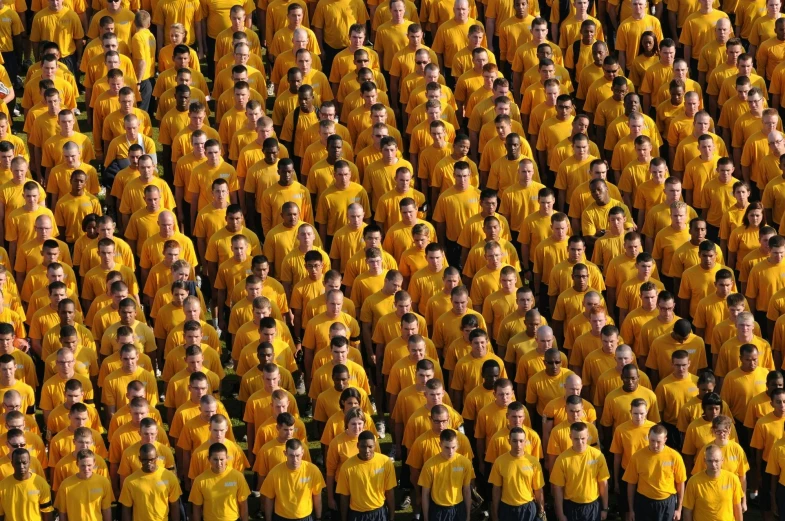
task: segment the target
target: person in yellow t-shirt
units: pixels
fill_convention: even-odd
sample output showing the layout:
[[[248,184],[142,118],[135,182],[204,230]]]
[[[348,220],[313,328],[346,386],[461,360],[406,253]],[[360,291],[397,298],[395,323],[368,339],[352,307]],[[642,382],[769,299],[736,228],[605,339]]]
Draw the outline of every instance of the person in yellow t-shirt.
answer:
[[[51,520],[52,505],[51,490],[45,477],[32,474],[30,461],[32,456],[28,450],[23,448],[17,448],[11,454],[11,460],[14,471],[12,475],[0,482],[0,516],[12,519],[42,519],[46,521]]]
[[[445,429],[440,433],[439,438],[441,452],[426,461],[419,475],[418,484],[422,490],[422,510],[424,518],[436,520],[447,519],[469,519],[472,505],[471,483],[474,477],[474,472],[470,460],[465,456],[458,453],[459,439],[455,430]]]
[[[525,454],[528,443],[526,431],[523,427],[513,427],[509,433],[510,451],[498,457],[492,467],[488,481],[493,486],[492,494],[491,517],[492,521],[499,521],[505,519],[535,519],[535,514],[542,519],[544,515],[544,479],[542,469],[536,456]]]
[[[182,492],[176,476],[169,470],[159,466],[158,461],[159,456],[155,445],[147,443],[140,446],[138,456],[141,468],[127,477],[124,481],[118,501],[122,507],[124,518],[135,521],[164,521],[168,518],[172,521],[180,521],[180,499]]]
[[[705,448],[705,457],[706,469],[690,478],[686,485],[683,502],[683,512],[685,521],[708,519],[734,519],[738,521],[743,520],[742,501],[745,493],[737,476],[723,468],[724,459],[721,448],[712,444]]]
[[[210,468],[195,479],[188,499],[193,504],[193,515],[195,519],[203,519],[207,521],[217,521],[225,519],[238,519],[242,521],[248,521],[249,517],[247,498],[251,493],[243,474],[233,468],[229,468],[227,459],[228,451],[225,445],[217,443],[210,446],[208,453]]]
[[[395,499],[394,490],[397,483],[393,461],[378,452],[376,437],[371,431],[362,431],[357,438],[357,455],[350,458],[342,465],[337,480],[336,492],[340,495],[340,506],[343,520],[349,517],[356,521],[367,521],[384,518],[386,509],[386,519],[394,519]],[[333,498],[330,508],[338,506]]]
[[[633,514],[643,519],[649,517],[656,519],[672,519],[681,512],[682,507],[681,503],[684,485],[687,479],[684,463],[678,452],[672,448],[666,447],[667,431],[663,425],[654,425],[648,432],[648,446],[641,449],[632,456],[623,477],[627,485],[626,490],[627,500]]]
[[[70,515],[73,519],[96,520],[105,519],[111,516],[111,506],[115,498],[108,478],[96,472],[97,468],[96,461],[97,456],[91,449],[84,449],[76,453],[78,472],[74,475],[67,478],[59,485],[54,503],[54,507],[58,510],[61,518],[67,520]]]
[[[76,169],[71,174],[71,192],[58,199],[55,209],[55,220],[61,235],[65,237],[67,242],[73,246],[82,234],[81,224],[84,217],[90,214],[102,215],[101,205],[96,197],[85,191],[88,179],[85,171]]]
[[[606,461],[599,449],[589,446],[589,428],[585,422],[576,422],[571,425],[569,435],[573,446],[557,457],[550,475],[550,483],[554,488],[555,508],[558,519],[570,521],[577,521],[591,519],[601,519],[608,516],[608,485],[609,473]]]
[[[321,519],[323,510],[321,498],[321,491],[326,487],[320,471],[312,462],[303,461],[304,451],[308,450],[299,439],[294,438],[286,441],[285,446],[285,462],[274,467],[268,474],[261,487],[260,491],[264,499],[265,518],[270,519],[278,518],[284,520],[310,518]]]

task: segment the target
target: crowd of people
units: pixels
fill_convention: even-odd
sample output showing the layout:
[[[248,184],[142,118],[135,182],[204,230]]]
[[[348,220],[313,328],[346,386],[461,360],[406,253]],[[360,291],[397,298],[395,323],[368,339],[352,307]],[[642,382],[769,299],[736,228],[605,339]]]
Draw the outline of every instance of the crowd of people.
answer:
[[[0,10],[0,521],[181,521],[323,521],[391,521],[404,509],[416,521],[533,521],[547,516],[558,521],[742,521],[748,511],[769,521],[785,514],[785,140],[785,14],[780,0],[299,0],[12,0]]]

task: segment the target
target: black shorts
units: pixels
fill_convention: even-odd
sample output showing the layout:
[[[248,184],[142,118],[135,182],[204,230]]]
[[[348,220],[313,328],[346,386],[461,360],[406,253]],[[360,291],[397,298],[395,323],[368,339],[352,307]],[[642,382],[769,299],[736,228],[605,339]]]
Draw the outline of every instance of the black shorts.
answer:
[[[568,521],[600,521],[601,517],[601,504],[599,498],[592,502],[583,504],[581,503],[576,503],[565,499],[563,502],[563,508],[564,514]]]
[[[443,506],[436,504],[431,498],[429,509],[429,521],[468,521],[466,518],[466,510],[463,503],[451,506]]]
[[[518,506],[512,506],[500,501],[498,512],[498,519],[506,521],[535,521],[537,518],[537,509],[534,501]]]
[[[636,492],[634,500],[633,510],[635,514],[636,521],[672,521],[677,501],[675,494],[664,500],[654,500]]]
[[[377,509],[364,512],[360,512],[349,509],[348,516],[348,521],[387,521],[388,516],[386,507],[384,506]]]

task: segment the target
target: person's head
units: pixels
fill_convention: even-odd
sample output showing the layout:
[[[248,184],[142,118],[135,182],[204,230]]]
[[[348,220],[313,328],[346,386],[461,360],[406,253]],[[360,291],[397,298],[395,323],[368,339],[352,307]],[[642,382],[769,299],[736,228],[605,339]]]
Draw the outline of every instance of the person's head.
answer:
[[[634,364],[628,364],[622,368],[621,376],[622,382],[622,389],[626,392],[634,392],[638,387],[640,380],[638,367]]]
[[[733,422],[728,416],[722,415],[716,415],[711,421],[711,432],[715,439],[715,443],[720,446],[726,445],[730,438]]]
[[[743,344],[739,349],[742,372],[753,372],[758,366],[758,361],[759,353],[757,347],[752,344]]]
[[[665,446],[667,438],[667,430],[664,425],[658,424],[650,428],[648,435],[648,447],[651,452],[655,454],[661,453]]]
[[[589,430],[587,424],[582,421],[576,421],[570,425],[569,435],[573,450],[578,453],[583,453],[589,447]]]

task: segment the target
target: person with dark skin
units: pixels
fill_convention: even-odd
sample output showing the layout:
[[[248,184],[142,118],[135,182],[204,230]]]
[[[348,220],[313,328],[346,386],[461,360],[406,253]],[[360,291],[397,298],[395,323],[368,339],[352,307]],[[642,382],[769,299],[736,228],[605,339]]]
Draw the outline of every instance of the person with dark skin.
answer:
[[[469,392],[466,397],[463,410],[464,418],[464,429],[473,446],[475,446],[474,434],[476,415],[482,407],[493,400],[494,384],[500,377],[500,366],[495,360],[488,360],[483,363],[481,371],[482,379],[482,385]]]
[[[165,114],[161,122],[161,126],[169,126],[170,130],[169,134],[172,138],[186,125],[182,123],[188,122],[188,113],[191,100],[191,94],[190,87],[186,85],[178,85],[175,89],[175,104],[174,108]],[[171,140],[167,143],[162,142],[162,153],[161,160],[164,167],[164,179],[172,183],[174,175],[171,157],[172,151]],[[178,121],[181,124],[177,125]]]
[[[124,480],[123,487],[118,501],[122,506],[122,521],[131,521],[139,518],[135,515],[134,508],[143,511],[150,505],[154,505],[159,508],[165,505],[168,507],[168,521],[180,521],[180,502],[181,490],[176,476],[170,471],[158,465],[158,455],[155,445],[147,443],[142,445],[139,450],[139,460],[141,469],[133,473]],[[166,483],[164,487],[152,487],[144,484],[154,479],[158,483]]]
[[[386,521],[394,521],[395,515],[395,488],[397,483],[393,463],[389,458],[376,452],[376,437],[371,431],[364,431],[359,435],[357,444],[358,454],[345,462],[341,467],[338,478],[336,491],[340,496],[340,507],[341,521],[349,521],[351,508],[351,519],[359,521],[371,518],[372,512],[382,518],[382,509],[386,507],[387,512]],[[367,499],[367,493],[361,490],[372,486],[378,489],[374,492],[383,492],[384,502],[369,511],[357,511],[357,500],[360,495]],[[371,479],[360,479],[366,476]]]
[[[39,513],[42,521],[52,521],[52,505],[51,490],[44,477],[36,475],[31,472],[30,461],[31,456],[28,450],[23,448],[16,448],[11,455],[11,460],[13,468],[13,479],[17,482],[28,482],[24,484],[16,483],[15,488],[19,487],[36,493],[26,493],[22,490],[17,494],[0,494],[0,503],[5,514],[0,517],[4,521],[12,512],[35,513]],[[18,504],[24,499],[25,504]]]

